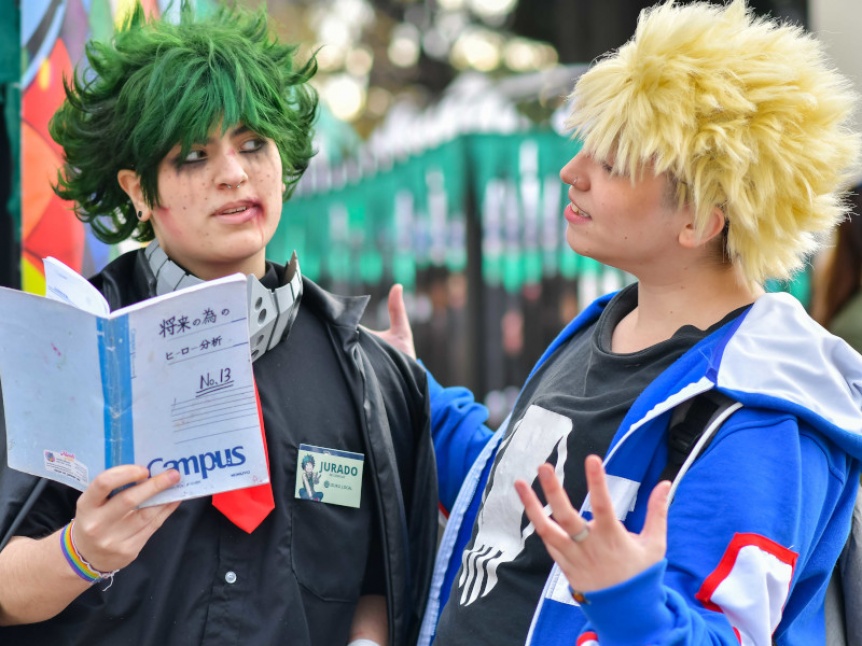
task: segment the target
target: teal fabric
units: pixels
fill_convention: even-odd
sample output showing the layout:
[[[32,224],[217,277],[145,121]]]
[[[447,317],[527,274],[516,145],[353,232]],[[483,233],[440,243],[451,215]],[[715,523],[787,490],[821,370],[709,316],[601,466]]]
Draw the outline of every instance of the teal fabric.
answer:
[[[18,83],[20,79],[20,10],[18,0],[6,0],[0,3],[0,84]]]
[[[21,103],[20,87],[17,82],[0,85],[0,94],[2,98],[3,116],[9,136],[11,151],[11,157],[14,161],[11,165],[11,192],[6,207],[6,211],[13,220],[13,231],[15,232],[16,242],[20,242],[21,230],[21,186],[20,141]]]
[[[12,191],[5,207],[6,216],[0,208],[0,217],[12,217],[16,242],[20,242],[21,225],[20,164],[20,132],[21,110],[20,73],[20,8],[17,0],[0,2],[0,105],[10,141],[12,162],[10,171]]]

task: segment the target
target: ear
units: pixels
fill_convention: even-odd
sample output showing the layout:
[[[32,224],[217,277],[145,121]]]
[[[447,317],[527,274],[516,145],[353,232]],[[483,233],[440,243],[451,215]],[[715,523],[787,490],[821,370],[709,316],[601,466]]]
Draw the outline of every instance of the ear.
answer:
[[[140,177],[135,171],[128,169],[122,169],[118,171],[117,180],[120,186],[134,204],[135,210],[141,213],[140,221],[146,221],[149,219],[151,212],[149,207],[144,199],[143,194]]]
[[[682,246],[688,248],[695,248],[707,244],[722,232],[725,226],[726,219],[722,210],[717,206],[713,208],[708,217],[706,226],[702,233],[698,234],[695,224],[693,212],[689,211],[689,218],[679,235],[679,241]]]

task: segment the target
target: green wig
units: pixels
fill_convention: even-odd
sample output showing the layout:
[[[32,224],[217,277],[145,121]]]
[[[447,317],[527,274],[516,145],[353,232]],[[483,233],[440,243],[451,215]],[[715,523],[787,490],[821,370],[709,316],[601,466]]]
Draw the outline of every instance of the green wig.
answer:
[[[647,164],[674,177],[678,200],[692,205],[698,230],[703,231],[713,208],[721,207],[727,220],[727,251],[751,282],[790,277],[823,240],[848,209],[841,196],[858,170],[861,137],[850,128],[856,98],[849,81],[831,66],[820,43],[800,28],[753,16],[743,0],[734,0],[725,6],[699,2],[683,5],[669,1],[642,12],[634,37],[617,51],[604,58],[578,80],[573,93],[573,112],[569,122],[583,140],[585,151],[605,160],[613,153],[615,172],[634,176]]]
[[[313,125],[317,108],[317,94],[308,82],[318,68],[313,57],[300,68],[294,62],[296,47],[282,44],[270,31],[265,10],[255,11],[221,8],[206,18],[197,18],[188,0],[180,1],[178,22],[147,18],[139,2],[109,43],[92,41],[85,47],[90,69],[65,82],[66,100],[50,121],[50,135],[64,149],[65,159],[54,190],[61,198],[73,201],[78,218],[90,224],[99,239],[112,244],[131,237],[143,242],[154,238],[151,223],[137,221],[131,201],[115,179],[120,169],[133,169],[140,177],[144,198],[151,207],[159,205],[158,166],[170,149],[179,143],[184,157],[195,143],[204,142],[219,124],[223,132],[240,123],[276,144],[283,167],[284,197],[287,201],[312,156]]]

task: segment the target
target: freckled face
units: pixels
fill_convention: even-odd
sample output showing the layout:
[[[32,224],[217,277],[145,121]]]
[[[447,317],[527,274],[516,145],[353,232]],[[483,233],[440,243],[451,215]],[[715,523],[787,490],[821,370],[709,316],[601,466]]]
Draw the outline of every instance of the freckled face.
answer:
[[[262,276],[265,271],[265,247],[272,237],[280,219],[282,204],[282,166],[275,143],[240,125],[228,129],[222,136],[218,127],[206,142],[194,145],[188,155],[180,158],[180,145],[175,146],[160,163],[158,170],[159,206],[152,209],[151,218],[156,238],[169,257],[195,275],[203,279],[211,279],[237,272]]]

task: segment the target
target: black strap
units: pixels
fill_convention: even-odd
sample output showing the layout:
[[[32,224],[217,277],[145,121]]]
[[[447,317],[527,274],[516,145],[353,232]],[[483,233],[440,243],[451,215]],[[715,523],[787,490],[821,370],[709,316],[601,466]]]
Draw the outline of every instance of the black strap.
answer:
[[[47,483],[47,479],[40,478],[28,496],[24,503],[0,541],[0,551],[2,551],[14,535],[20,525],[43,491]]]
[[[700,394],[677,407],[672,416],[668,432],[668,461],[660,479],[673,481],[698,440],[713,420],[736,401],[714,389]]]

